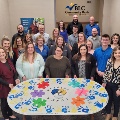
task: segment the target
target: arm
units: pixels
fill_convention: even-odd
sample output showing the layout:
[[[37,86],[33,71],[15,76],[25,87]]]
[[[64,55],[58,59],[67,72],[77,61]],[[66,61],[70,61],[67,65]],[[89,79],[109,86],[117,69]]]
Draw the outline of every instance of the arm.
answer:
[[[66,46],[67,50],[67,57],[71,62],[71,51],[68,46]]]
[[[83,32],[83,28],[82,23],[80,27],[80,32]]]
[[[71,55],[72,53],[72,57],[76,54],[78,53],[78,44],[76,43],[74,43],[72,48]]]
[[[100,29],[99,24],[97,30],[98,30],[98,34],[100,37]]]
[[[40,62],[40,66],[39,70],[38,77],[42,77],[43,76],[44,66],[45,65],[44,60],[41,55],[38,54]]]
[[[87,33],[87,28],[86,27],[88,26],[85,26],[84,33],[86,37],[86,40],[88,38]]]
[[[70,32],[70,22],[67,27],[67,31],[68,35],[72,34]]]
[[[6,81],[5,81],[1,78],[0,77],[0,82],[2,85],[9,86],[9,83]]]
[[[49,51],[49,52],[48,56],[53,55],[53,47],[55,46],[52,46]]]
[[[48,57],[45,64],[45,70],[46,76],[50,77],[50,71],[49,67],[50,65],[50,61],[49,57]]]
[[[24,76],[23,69],[23,64],[22,57],[23,59],[23,54],[21,55],[20,56],[17,60],[16,65],[16,69],[18,73],[21,78]]]
[[[65,74],[66,77],[70,77],[71,75],[71,67],[70,62],[66,57],[66,62],[67,60],[66,64],[67,62],[67,68]]]
[[[76,70],[75,66],[76,62],[75,64],[75,59],[74,61],[72,57],[71,64],[71,68],[72,74],[75,78],[75,75],[77,77],[76,71],[75,68]]]

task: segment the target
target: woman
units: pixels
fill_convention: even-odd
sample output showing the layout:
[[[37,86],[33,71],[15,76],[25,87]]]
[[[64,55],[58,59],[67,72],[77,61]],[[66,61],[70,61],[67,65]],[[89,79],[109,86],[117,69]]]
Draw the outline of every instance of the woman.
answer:
[[[13,45],[14,59],[14,65],[16,65],[16,62],[19,56],[23,53],[24,53],[25,49],[24,51],[24,43],[22,39],[20,38],[22,37],[16,37]]]
[[[120,46],[120,35],[116,33],[112,35],[111,40],[111,47],[113,50],[116,46]]]
[[[93,42],[91,40],[87,40],[86,44],[88,48],[88,53],[92,54],[92,56],[94,52],[93,47]]]
[[[56,45],[54,45],[50,48],[49,55],[54,55],[55,53],[56,46],[63,47],[63,54],[61,55],[66,56],[70,61],[71,59],[71,52],[68,46],[66,44],[65,46],[64,38],[62,36],[58,36],[57,40],[56,41]]]
[[[48,39],[48,47],[51,48],[51,46],[55,45],[57,39],[59,35],[59,29],[58,28],[54,28],[52,34],[52,38]]]
[[[113,51],[111,58],[112,59],[109,59],[106,66],[106,70],[104,75],[103,78],[103,87],[106,87],[107,93],[108,91],[109,98],[108,103],[106,107],[106,109],[107,115],[105,120],[110,120],[111,116],[112,118],[112,119],[113,120],[118,120],[117,117],[118,117],[119,109],[120,95],[119,97],[120,87],[120,46],[118,46],[114,48]],[[113,118],[112,116],[111,113],[111,111],[112,103],[114,100],[114,109]]]
[[[24,42],[26,44],[30,42],[33,43],[32,35],[28,33],[27,33],[25,37]]]
[[[65,43],[69,42],[68,41],[68,36],[66,28],[65,30],[65,25],[63,21],[60,21],[58,24],[58,28],[60,32],[60,35],[63,36]]]
[[[4,36],[1,41],[1,43],[2,47],[6,50],[7,54],[7,57],[11,59],[12,63],[14,59],[14,54],[12,50],[12,49],[9,38],[6,36]]]
[[[81,44],[78,51],[78,54],[74,55],[72,61],[72,73],[74,78],[84,78],[94,80],[96,68],[96,62],[94,58],[91,54],[88,53],[88,50],[87,45],[83,44]]]
[[[16,84],[20,83],[20,81],[17,77],[17,73],[10,59],[8,58],[7,53],[4,48],[0,47],[0,68],[1,66],[0,73],[0,92],[1,90],[0,94],[1,104],[1,108],[2,114],[5,120],[15,119],[16,117],[13,115],[12,110],[9,106],[7,102],[7,97],[10,91],[10,88],[11,90],[14,86],[16,82]]]
[[[55,55],[52,55],[48,57],[45,64],[45,68],[46,78],[66,78],[70,77],[71,68],[70,70],[71,67],[70,66],[70,61],[64,56],[62,56],[63,50],[63,48],[58,46],[56,46],[55,51]]]
[[[41,78],[43,74],[44,68],[44,61],[41,55],[35,52],[34,45],[33,43],[28,43],[25,48],[25,52],[22,54],[20,56],[17,60],[16,65],[16,69],[19,75],[19,76],[23,81],[26,80],[34,78]]]
[[[35,51],[41,55],[43,58],[45,62],[47,58],[48,57],[49,49],[47,45],[44,45],[45,41],[44,37],[41,35],[39,35],[36,39]]]
[[[82,32],[80,32],[78,36],[78,42],[73,44],[72,51],[71,50],[72,56],[73,56],[78,53],[78,49],[81,44],[85,44],[86,42],[86,38],[84,33]]]

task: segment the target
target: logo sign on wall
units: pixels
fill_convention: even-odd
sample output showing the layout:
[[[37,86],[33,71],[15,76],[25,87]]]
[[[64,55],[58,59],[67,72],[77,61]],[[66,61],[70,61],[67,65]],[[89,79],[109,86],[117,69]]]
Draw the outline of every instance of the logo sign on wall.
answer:
[[[77,5],[79,4],[70,3],[70,5],[67,5],[65,8],[65,13],[69,15],[75,15],[73,14],[84,15],[89,15],[89,11],[85,9],[87,8],[83,5],[84,6]]]
[[[24,28],[24,32],[27,33],[34,34],[38,33],[38,25],[40,24],[44,24],[44,18],[20,18],[21,22],[21,24],[22,24]]]

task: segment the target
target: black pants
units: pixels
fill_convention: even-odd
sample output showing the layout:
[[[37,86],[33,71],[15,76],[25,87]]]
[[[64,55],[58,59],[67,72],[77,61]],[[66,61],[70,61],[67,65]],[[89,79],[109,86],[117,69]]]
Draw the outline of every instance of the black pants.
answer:
[[[4,118],[4,119],[8,119],[10,115],[11,117],[13,115],[12,110],[9,106],[7,102],[7,99],[5,98],[1,98],[1,108],[2,114]]]
[[[99,76],[96,72],[95,78],[95,82],[100,83],[98,84],[102,84],[103,80],[103,77]]]
[[[109,97],[108,103],[106,107],[106,110],[107,114],[111,114],[112,101],[113,103],[114,101],[114,112],[113,117],[118,117],[119,109],[119,107],[120,97],[118,97],[116,96],[116,92],[118,89],[118,85],[110,82],[108,82],[106,86],[106,89],[108,93]]]

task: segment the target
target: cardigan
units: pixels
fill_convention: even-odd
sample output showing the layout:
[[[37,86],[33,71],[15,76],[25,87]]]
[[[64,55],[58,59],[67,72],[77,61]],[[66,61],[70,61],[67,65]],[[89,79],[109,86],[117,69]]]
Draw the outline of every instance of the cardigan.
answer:
[[[21,54],[19,58],[17,60],[16,65],[16,69],[21,80],[22,80],[22,77],[25,76],[26,76],[27,79],[36,78],[43,75],[44,67],[44,63],[45,65],[44,60],[40,54],[36,53],[37,54],[35,60],[34,58],[34,62],[32,64],[27,61],[23,61],[23,55],[25,54]],[[33,72],[31,73],[30,69],[31,71],[31,65],[33,65]],[[33,78],[32,76],[33,73]]]
[[[85,73],[86,79],[90,79],[91,77],[95,77],[96,67],[96,61],[94,57],[92,57],[94,56],[88,53],[89,58],[89,62],[86,62],[85,65]],[[79,79],[79,70],[78,66],[79,60],[75,59],[76,60],[72,59],[72,73],[73,77],[75,74]]]
[[[103,83],[110,82],[117,84],[120,84],[120,66],[118,67],[115,73],[115,75],[113,78],[114,69],[113,65],[114,67],[114,65],[111,60],[110,58],[107,62],[105,73],[103,76]],[[115,78],[115,76],[116,76],[116,77]]]

